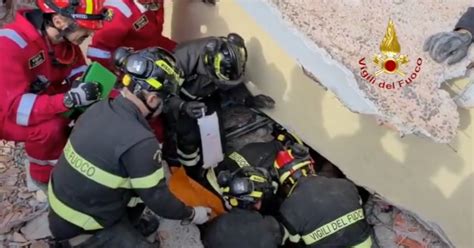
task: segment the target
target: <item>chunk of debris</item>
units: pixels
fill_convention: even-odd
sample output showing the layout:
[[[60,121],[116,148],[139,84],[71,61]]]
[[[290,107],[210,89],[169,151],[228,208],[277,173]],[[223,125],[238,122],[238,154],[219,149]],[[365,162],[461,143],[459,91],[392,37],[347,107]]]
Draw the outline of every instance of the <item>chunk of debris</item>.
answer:
[[[31,243],[30,248],[48,248],[50,247],[48,243],[49,242],[43,241],[45,240],[41,240],[39,241],[35,241]]]
[[[389,248],[410,247],[417,248],[430,247],[435,248],[454,247],[441,229],[435,224],[426,222],[415,214],[407,210],[401,209],[389,203],[376,195],[371,195],[365,205],[365,209],[367,217],[367,221],[373,226],[375,235],[375,243],[380,247]]]
[[[37,190],[39,191],[36,191],[36,199],[38,202],[42,202],[43,203],[47,202],[47,197],[45,193],[41,190]]]
[[[27,242],[27,241],[23,235],[17,232],[13,233],[13,236],[12,241],[15,242],[22,243]]]
[[[161,247],[166,248],[184,247],[189,248],[203,248],[202,241],[201,243],[199,229],[194,225],[181,225],[179,221],[174,220],[160,219],[160,226],[158,231],[158,235],[161,243]]]
[[[33,240],[42,239],[47,237],[52,236],[49,227],[48,216],[47,218],[48,213],[46,212],[45,212],[31,221],[26,224],[27,225],[22,228],[21,229],[22,234],[23,233],[28,240]]]
[[[42,236],[35,233],[34,235],[27,235],[23,232],[19,232],[19,229],[25,224],[34,219],[42,214],[46,214],[48,205],[45,194],[43,193],[31,192],[26,188],[25,157],[23,145],[12,142],[8,142],[0,140],[0,156],[5,163],[0,163],[3,166],[0,172],[0,246],[8,246],[12,245],[19,247],[29,245],[28,239]],[[47,226],[45,229],[50,230]]]

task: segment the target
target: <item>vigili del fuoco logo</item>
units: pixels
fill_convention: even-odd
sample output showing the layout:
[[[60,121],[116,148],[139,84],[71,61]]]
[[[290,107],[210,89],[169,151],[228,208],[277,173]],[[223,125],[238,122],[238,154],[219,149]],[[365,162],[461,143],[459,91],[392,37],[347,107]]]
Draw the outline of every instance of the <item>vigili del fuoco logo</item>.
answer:
[[[381,54],[376,54],[373,59],[373,62],[379,70],[374,73],[370,73],[367,67],[366,58],[364,57],[359,60],[360,72],[361,77],[366,81],[383,89],[392,90],[406,86],[414,82],[421,70],[422,58],[417,58],[415,66],[410,74],[405,73],[409,59],[407,55],[400,54],[401,48],[396,33],[394,24],[392,20],[389,20],[386,32],[381,44],[380,45],[380,50]],[[398,75],[401,80],[384,80],[378,76],[389,74]]]

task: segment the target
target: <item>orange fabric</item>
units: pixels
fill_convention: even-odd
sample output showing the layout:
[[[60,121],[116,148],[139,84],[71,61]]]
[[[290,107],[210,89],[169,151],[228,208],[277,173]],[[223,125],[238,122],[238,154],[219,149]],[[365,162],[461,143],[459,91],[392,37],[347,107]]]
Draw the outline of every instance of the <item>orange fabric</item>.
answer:
[[[171,192],[179,199],[189,206],[204,206],[208,207],[212,209],[211,218],[213,218],[222,214],[226,212],[220,198],[194,180],[188,177],[183,167],[175,168],[177,167],[171,167],[172,174],[169,183],[169,187]]]

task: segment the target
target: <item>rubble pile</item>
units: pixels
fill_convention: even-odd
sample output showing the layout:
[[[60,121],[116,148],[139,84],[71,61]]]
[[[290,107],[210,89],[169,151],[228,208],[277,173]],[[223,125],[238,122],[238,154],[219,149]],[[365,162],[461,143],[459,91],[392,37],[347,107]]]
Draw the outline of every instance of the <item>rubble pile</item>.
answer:
[[[423,220],[415,214],[408,211],[400,209],[390,204],[375,194],[370,196],[369,200],[365,205],[365,209],[367,217],[367,221],[373,226],[376,244],[380,247],[389,248],[398,248],[402,247],[413,248],[421,248],[454,247],[446,237],[441,228],[433,223],[429,223]]]
[[[47,227],[47,210],[48,206],[46,194],[39,190],[29,190],[27,186],[26,179],[25,166],[27,162],[22,144],[16,144],[13,142],[0,141],[0,247],[48,247],[47,240],[40,240],[49,237],[49,230],[45,226]]]

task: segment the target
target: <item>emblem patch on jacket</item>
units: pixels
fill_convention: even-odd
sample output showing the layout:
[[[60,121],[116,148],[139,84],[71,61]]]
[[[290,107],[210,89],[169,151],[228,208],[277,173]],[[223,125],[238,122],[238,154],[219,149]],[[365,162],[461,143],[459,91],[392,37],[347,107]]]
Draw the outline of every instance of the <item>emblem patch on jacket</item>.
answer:
[[[135,21],[133,25],[135,30],[137,30],[137,31],[141,29],[149,22],[146,16],[144,15],[143,15],[136,21]]]
[[[44,52],[42,49],[38,54],[29,59],[29,68],[32,69],[40,65],[45,61],[45,57]]]

